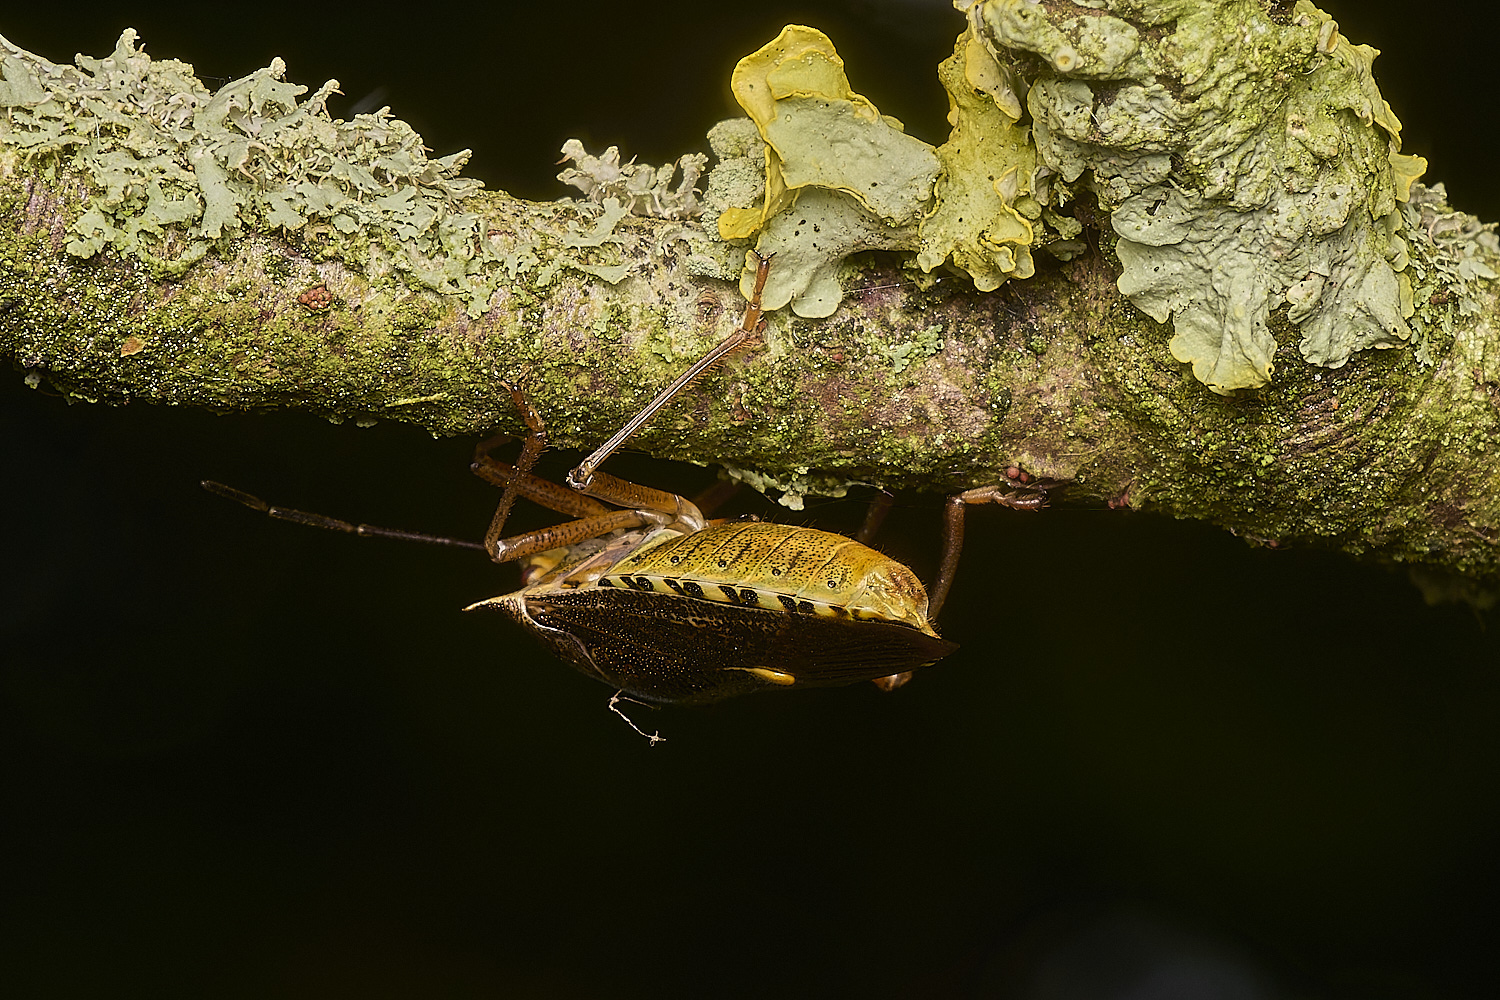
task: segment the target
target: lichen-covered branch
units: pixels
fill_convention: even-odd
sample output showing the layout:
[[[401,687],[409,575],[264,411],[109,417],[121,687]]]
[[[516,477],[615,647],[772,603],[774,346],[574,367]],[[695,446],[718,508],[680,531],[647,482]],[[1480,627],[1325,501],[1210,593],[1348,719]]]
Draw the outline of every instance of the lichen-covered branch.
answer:
[[[181,63],[149,61],[128,33],[112,57],[59,67],[0,44],[0,349],[32,378],[86,399],[197,405],[221,410],[297,407],[345,420],[404,420],[447,435],[516,426],[503,381],[526,385],[560,445],[594,445],[737,323],[745,247],[722,239],[726,227],[797,229],[771,213],[721,199],[711,221],[631,217],[618,203],[529,203],[484,190],[461,176],[462,155],[429,162],[411,130],[383,113],[336,123],[272,67],[209,94]],[[942,490],[998,480],[1009,466],[1072,482],[1068,502],[1146,508],[1220,524],[1265,544],[1317,543],[1368,556],[1493,580],[1500,575],[1500,350],[1494,337],[1493,235],[1444,203],[1441,187],[1413,186],[1381,233],[1400,233],[1403,321],[1424,335],[1424,350],[1355,350],[1336,368],[1307,363],[1305,320],[1333,288],[1277,292],[1273,280],[1229,282],[1217,307],[1255,311],[1246,328],[1275,376],[1255,390],[1210,389],[1173,355],[1187,301],[1156,318],[1121,292],[1122,240],[1109,218],[1150,186],[1100,196],[1098,162],[1074,175],[996,182],[997,201],[963,194],[999,225],[965,230],[954,187],[936,183],[938,230],[907,220],[914,258],[842,252],[816,262],[816,281],[837,283],[836,308],[772,313],[764,345],[660,415],[635,444],[660,456],[725,464],[742,476],[798,495],[861,483]],[[973,143],[1016,141],[1003,120],[963,119]],[[1064,40],[1046,58],[1076,69],[1089,47]],[[1196,237],[1145,244],[1178,254],[1218,243]],[[973,159],[968,139],[934,154],[939,165]],[[795,163],[773,183],[818,187]],[[1069,205],[1042,203],[1069,184]],[[947,81],[965,79],[961,64],[945,64]],[[1030,255],[1052,242],[1065,253]]]

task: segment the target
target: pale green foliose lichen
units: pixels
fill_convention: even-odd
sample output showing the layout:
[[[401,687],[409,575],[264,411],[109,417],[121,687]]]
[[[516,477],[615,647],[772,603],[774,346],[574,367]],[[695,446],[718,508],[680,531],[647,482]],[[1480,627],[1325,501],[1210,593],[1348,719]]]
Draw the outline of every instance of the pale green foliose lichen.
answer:
[[[892,226],[860,204],[837,191],[812,186],[801,193],[792,209],[773,215],[758,234],[757,251],[763,255],[776,255],[762,300],[767,311],[791,304],[794,313],[807,318],[827,317],[835,311],[844,293],[837,274],[843,259],[859,251],[909,249],[918,236],[915,224]],[[742,277],[742,292],[748,296],[753,290],[753,276],[748,282]]]
[[[592,263],[568,247],[492,238],[472,203],[482,183],[460,175],[469,151],[429,160],[419,134],[385,110],[344,121],[331,119],[324,104],[338,86],[332,80],[304,100],[307,88],[286,82],[281,59],[211,93],[196,79],[190,66],[175,60],[153,60],[137,47],[136,31],[127,28],[109,57],[77,56],[75,67],[55,64],[0,39],[0,142],[27,152],[44,169],[68,169],[92,182],[82,211],[70,228],[67,251],[87,258],[107,249],[142,260],[159,273],[180,274],[224,239],[276,228],[313,243],[323,237],[342,238],[355,257],[362,255],[373,279],[390,273],[417,286],[460,297],[471,317],[484,312],[502,274],[537,269],[537,281],[564,265],[616,280],[624,274],[620,265]],[[604,221],[612,227],[616,217],[606,209]]]
[[[911,364],[936,355],[942,351],[944,346],[942,324],[935,324],[918,331],[914,339],[902,343],[881,345],[879,351],[890,364],[893,376],[904,372]]]
[[[723,213],[732,209],[747,209],[763,200],[765,189],[765,145],[754,122],[748,118],[735,118],[719,122],[709,130],[707,138],[716,163],[709,175],[703,198],[702,224],[711,232],[719,232],[719,220]]]
[[[898,121],[881,115],[869,101],[851,90],[836,51],[823,33],[801,26],[788,26],[776,40],[739,62],[732,76],[731,89],[758,129],[765,144],[766,181],[762,202],[754,208],[730,208],[718,217],[719,232],[727,239],[759,234],[758,251],[779,256],[762,296],[767,310],[791,304],[794,312],[805,317],[826,317],[836,308],[841,294],[832,276],[842,258],[863,249],[894,249],[910,245],[916,239],[916,226],[928,209],[940,165],[930,146],[906,134]],[[745,292],[753,279],[747,268]]]
[[[630,214],[659,218],[681,220],[693,218],[701,214],[702,208],[696,186],[708,158],[702,153],[683,154],[676,162],[657,167],[631,162],[621,165],[618,146],[610,146],[599,157],[589,154],[579,139],[568,139],[562,148],[564,160],[574,163],[557,175],[557,179],[582,191],[587,201],[600,204],[612,198]]]
[[[1091,0],[1087,3],[983,0],[969,14],[993,47],[1033,52],[1045,63],[1027,95],[1039,157],[1066,182],[1084,177],[1111,216],[1123,269],[1119,290],[1159,322],[1173,321],[1172,353],[1218,393],[1263,385],[1271,376],[1275,342],[1268,328],[1269,311],[1286,303],[1288,319],[1302,327],[1301,354],[1314,364],[1338,368],[1358,349],[1396,346],[1411,337],[1412,296],[1398,205],[1426,162],[1398,153],[1400,126],[1369,73],[1376,50],[1344,41],[1329,17],[1307,0],[1298,0],[1284,24],[1274,21],[1259,0],[1227,0],[1212,4],[1182,0]]]
[[[1412,185],[1409,199],[1401,208],[1406,224],[1410,254],[1406,273],[1410,275],[1416,312],[1413,322],[1419,360],[1431,363],[1430,352],[1451,340],[1457,329],[1467,328],[1485,307],[1488,296],[1479,283],[1497,280],[1500,276],[1488,262],[1500,253],[1496,223],[1484,223],[1475,217],[1450,208],[1443,184],[1427,186],[1417,183]]]
[[[776,501],[791,510],[803,511],[806,496],[833,497],[847,496],[849,486],[862,484],[848,482],[832,475],[813,473],[806,467],[794,467],[786,476],[776,476],[726,463],[722,465],[723,472],[732,480],[743,483],[757,492],[768,495],[779,492]]]

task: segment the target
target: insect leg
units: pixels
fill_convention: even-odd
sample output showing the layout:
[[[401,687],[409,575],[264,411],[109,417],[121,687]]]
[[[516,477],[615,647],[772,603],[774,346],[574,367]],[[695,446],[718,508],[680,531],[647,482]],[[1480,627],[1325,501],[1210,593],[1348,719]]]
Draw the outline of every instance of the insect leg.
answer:
[[[891,692],[904,685],[912,679],[915,673],[909,670],[899,673],[872,679],[871,683],[884,692]]]
[[[735,353],[749,347],[766,327],[762,315],[761,298],[774,254],[761,256],[758,251],[752,251],[758,260],[755,284],[740,326],[723,341],[674,380],[606,442],[581,462],[567,477],[568,486],[585,491],[594,483],[598,467],[636,433],[665,405]]]
[[[862,544],[868,545],[878,531],[893,505],[894,499],[892,494],[881,491],[871,502],[866,512],[866,516],[860,529],[854,538]]]
[[[667,521],[679,521],[687,530],[701,530],[707,524],[702,514],[694,504],[679,495],[634,483],[602,472],[594,472],[589,486],[576,488],[584,495],[597,498],[618,506],[668,515]]]
[[[1012,481],[975,488],[949,497],[945,503],[942,554],[938,575],[928,595],[928,618],[935,618],[946,599],[956,574],[963,543],[965,515],[968,506],[985,503],[997,503],[1018,510],[1038,510],[1046,505],[1048,488],[1062,484],[1054,480],[1035,480],[1018,470],[1006,470]]]
[[[562,485],[531,474],[520,472],[517,467],[500,461],[491,455],[493,449],[509,440],[507,435],[498,435],[481,442],[477,447],[471,470],[477,476],[502,489],[514,487],[517,494],[550,509],[577,517],[586,517],[607,512],[609,508],[595,500]]]
[[[625,713],[618,705],[623,701],[651,708],[657,707],[626,696],[623,691],[617,691],[610,699],[608,705],[609,709],[623,719],[629,727],[641,736],[646,738],[651,746],[667,741],[665,737],[660,736],[659,731],[649,734],[644,731],[632,720]]]
[[[878,531],[893,505],[895,497],[890,493],[882,491],[871,501],[860,529],[854,537],[859,543],[868,545]],[[872,679],[871,683],[884,692],[891,692],[904,685],[912,679],[913,671],[902,672]],[[933,614],[929,611],[929,618]]]
[[[522,483],[530,479],[530,472],[546,446],[546,426],[518,384],[503,383],[508,390],[514,405],[520,414],[528,432],[513,470],[517,475],[504,485],[503,492],[484,539],[484,549],[494,557],[496,543],[501,537],[505,523],[517,495],[523,493]],[[476,448],[475,467],[488,458],[488,447],[494,439],[488,439]]]
[[[477,446],[471,471],[492,484],[502,487],[503,493],[481,547],[497,563],[522,558],[554,548],[565,547],[621,529],[635,528],[664,519],[651,513],[633,509],[611,510],[596,500],[533,475],[530,470],[546,446],[545,425],[519,386],[507,383],[507,387],[528,431],[515,465],[508,465],[494,458],[491,451],[508,438],[503,435],[488,438]],[[523,496],[546,507],[575,516],[575,520],[506,538],[501,536],[516,496]]]
[[[490,442],[483,442],[471,469],[486,481],[554,510],[573,515],[579,519],[506,538],[499,537],[505,521],[503,516],[493,520],[482,547],[495,562],[504,562],[600,536],[616,529],[637,527],[650,522],[650,517],[635,510],[613,510],[582,494],[499,462],[482,451]]]
[[[692,503],[701,511],[706,514],[710,514],[735,495],[743,487],[740,482],[733,480],[719,480],[705,489],[693,498]]]
[[[616,510],[589,517],[542,528],[507,538],[487,539],[483,547],[493,561],[500,563],[533,555],[550,549],[568,547],[590,539],[597,538],[616,530],[642,527],[656,520],[650,513],[636,510]]]

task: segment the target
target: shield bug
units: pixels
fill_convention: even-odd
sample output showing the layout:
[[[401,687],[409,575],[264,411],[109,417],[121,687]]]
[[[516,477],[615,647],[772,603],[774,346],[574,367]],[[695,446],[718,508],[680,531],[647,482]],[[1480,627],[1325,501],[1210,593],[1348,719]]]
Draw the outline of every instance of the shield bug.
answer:
[[[696,705],[758,690],[831,686],[870,680],[889,690],[958,648],[938,635],[932,623],[956,572],[966,507],[991,501],[1024,510],[1044,507],[1050,482],[1017,475],[1001,486],[982,487],[948,498],[940,573],[930,597],[913,570],[857,540],[817,529],[742,519],[711,519],[691,500],[599,472],[599,466],[671,399],[730,355],[752,344],[764,328],[759,298],[771,260],[759,260],[754,292],[738,329],[671,384],[615,435],[569,474],[566,486],[535,476],[530,470],[545,447],[546,425],[519,386],[508,389],[528,431],[515,464],[500,462],[492,453],[504,436],[480,443],[471,469],[504,491],[482,544],[354,523],[272,505],[224,485],[205,481],[204,488],[281,519],[351,533],[482,549],[495,563],[519,562],[522,588],[469,606],[506,613],[580,671],[645,701]],[[517,496],[573,517],[569,522],[506,537],[503,530]]]

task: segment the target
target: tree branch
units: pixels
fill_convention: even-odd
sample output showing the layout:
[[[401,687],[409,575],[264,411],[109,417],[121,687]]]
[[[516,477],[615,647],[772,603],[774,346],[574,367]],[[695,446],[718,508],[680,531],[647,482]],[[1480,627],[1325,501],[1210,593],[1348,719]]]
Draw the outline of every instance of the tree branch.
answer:
[[[1491,581],[1500,575],[1500,467],[1500,359],[1492,330],[1494,287],[1466,281],[1462,311],[1453,284],[1437,280],[1474,260],[1474,223],[1417,186],[1424,226],[1407,230],[1410,253],[1435,283],[1413,319],[1430,329],[1427,363],[1410,350],[1361,351],[1339,369],[1313,367],[1298,356],[1302,332],[1279,310],[1270,315],[1276,377],[1263,387],[1226,396],[1210,392],[1168,350],[1174,327],[1156,322],[1120,294],[1114,233],[1083,211],[1085,252],[1063,264],[1039,256],[1035,276],[979,294],[965,277],[924,278],[887,256],[855,255],[842,266],[843,304],[826,320],[773,313],[762,349],[708,379],[660,416],[633,444],[658,456],[727,465],[749,479],[797,493],[837,491],[849,483],[948,490],[1000,480],[1008,466],[1072,482],[1068,502],[1124,505],[1213,522],[1264,544],[1310,543]],[[0,136],[0,348],[32,377],[88,400],[187,404],[220,410],[295,407],[345,420],[403,420],[445,435],[518,427],[501,380],[525,384],[559,445],[594,446],[666,382],[734,328],[743,303],[735,286],[745,254],[696,222],[633,218],[585,203],[532,203],[456,184],[456,171],[422,164],[377,177],[347,205],[322,216],[299,202],[297,225],[140,228],[135,247],[107,241],[90,257],[79,256],[80,225],[102,188],[81,144],[23,145],[14,129]],[[417,247],[395,235],[404,219],[368,207],[393,195],[440,205],[431,243]],[[183,120],[183,130],[224,129],[249,115],[261,78],[246,78],[243,100],[217,124]],[[263,184],[299,182],[270,154],[242,162]],[[393,126],[389,118],[361,124],[365,136]]]

